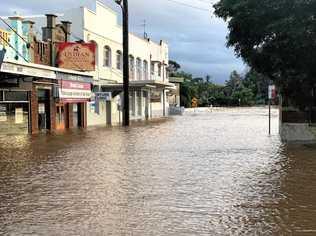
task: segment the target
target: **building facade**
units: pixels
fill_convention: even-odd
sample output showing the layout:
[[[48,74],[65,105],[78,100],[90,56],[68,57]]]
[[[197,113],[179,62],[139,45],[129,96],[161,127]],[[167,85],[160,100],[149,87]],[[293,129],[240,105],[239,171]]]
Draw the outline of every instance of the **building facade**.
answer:
[[[38,40],[33,33],[34,22],[30,21],[25,21],[21,16],[15,16],[7,19],[7,29],[0,31],[1,35],[0,48],[1,53],[0,68],[0,134],[19,134],[30,133],[35,134],[44,131],[55,131],[75,127],[87,127],[86,107],[91,96],[92,76],[86,73],[71,70],[56,68],[52,62],[56,57],[56,53],[54,50],[54,41],[48,37],[43,40]],[[56,30],[50,24],[54,18],[50,14],[47,17],[47,27],[53,32]],[[67,31],[63,30],[64,34],[67,35]],[[59,33],[53,33],[54,36]]]
[[[64,12],[62,19],[73,22],[72,29],[72,36],[85,42],[93,42],[96,46],[96,69],[93,73],[93,98],[88,107],[88,125],[113,125],[120,124],[122,120],[122,104],[123,76],[122,71],[123,67],[122,48],[122,28],[118,23],[118,14],[100,2],[96,2],[95,12],[85,7],[75,8]],[[167,70],[168,64],[168,45],[162,41],[156,43],[147,38],[141,38],[133,34],[129,34],[130,46],[130,54],[129,58],[130,68],[130,114],[132,120],[141,120],[159,117],[163,117],[168,115],[169,106],[167,96],[169,90],[174,89],[174,85],[169,83]]]

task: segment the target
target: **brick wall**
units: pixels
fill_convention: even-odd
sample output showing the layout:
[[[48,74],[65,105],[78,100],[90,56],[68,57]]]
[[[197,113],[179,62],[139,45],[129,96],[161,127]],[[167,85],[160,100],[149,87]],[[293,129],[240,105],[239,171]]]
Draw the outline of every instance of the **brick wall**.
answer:
[[[32,86],[31,97],[31,121],[30,123],[31,127],[30,132],[31,130],[31,134],[37,134],[39,132],[38,127],[38,102],[37,93],[37,89],[35,85]]]
[[[33,62],[36,64],[48,65],[49,67],[51,64],[51,47],[50,43],[46,42],[38,41],[34,41],[33,48]]]
[[[55,99],[53,97],[53,93],[52,95],[53,91],[51,89],[50,92],[50,119],[51,127],[51,131],[55,131],[56,129],[56,106]]]
[[[70,128],[70,129],[74,127],[73,120],[73,104],[68,104],[68,128]]]
[[[31,104],[30,107],[31,107],[30,130],[31,134],[37,134],[39,133],[38,120],[39,115],[38,114],[38,93],[37,95],[38,86],[35,84],[33,84],[30,99]],[[53,91],[51,89],[47,89],[49,92],[49,99],[50,97],[49,103],[49,107],[50,129],[52,131],[56,130],[56,108],[55,101],[52,95]]]

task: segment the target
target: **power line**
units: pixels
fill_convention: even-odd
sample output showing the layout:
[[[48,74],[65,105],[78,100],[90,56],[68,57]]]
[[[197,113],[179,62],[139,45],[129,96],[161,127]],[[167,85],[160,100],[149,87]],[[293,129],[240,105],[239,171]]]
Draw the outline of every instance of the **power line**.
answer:
[[[23,58],[26,62],[29,62],[22,54],[11,45],[9,41],[7,41],[0,33],[0,37],[5,43],[6,41],[6,45],[7,43],[11,49],[12,48],[17,54],[18,55]]]
[[[197,0],[197,1],[205,3],[211,3],[211,1],[205,0]]]
[[[185,3],[174,0],[167,0],[167,1],[180,5],[188,7],[194,9],[202,11],[205,11],[210,12],[210,9],[206,9],[206,8],[199,7]]]
[[[0,20],[12,30],[20,39],[25,42],[28,48],[31,47],[30,43],[23,38],[25,37],[23,37],[10,25],[1,17],[0,16]]]

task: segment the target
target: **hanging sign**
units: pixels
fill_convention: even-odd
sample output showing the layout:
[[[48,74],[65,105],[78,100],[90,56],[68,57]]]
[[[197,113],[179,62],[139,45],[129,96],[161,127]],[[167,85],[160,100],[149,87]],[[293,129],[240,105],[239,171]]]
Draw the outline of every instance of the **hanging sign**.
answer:
[[[86,83],[70,81],[66,81],[62,80],[60,83],[59,94],[59,98],[64,99],[83,99],[88,100],[90,99],[92,94],[91,91],[91,85],[90,83]]]
[[[112,97],[112,93],[110,92],[96,92],[95,95],[96,100],[111,101]]]

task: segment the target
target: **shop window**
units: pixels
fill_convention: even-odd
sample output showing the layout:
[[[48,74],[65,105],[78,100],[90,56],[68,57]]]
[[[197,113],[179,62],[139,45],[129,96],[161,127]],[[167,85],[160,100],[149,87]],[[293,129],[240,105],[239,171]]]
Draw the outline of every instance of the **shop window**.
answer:
[[[78,127],[80,126],[79,121],[79,114],[78,109],[79,111],[78,106],[78,104],[73,104],[73,125],[74,127]]]
[[[59,104],[56,108],[56,126],[57,130],[64,130],[65,128],[65,116],[64,107],[63,105],[59,106]]]
[[[29,104],[27,103],[0,103],[0,127],[1,133],[6,134],[24,134],[28,133],[29,108]]]
[[[28,93],[25,91],[4,91],[5,95],[5,96],[4,100],[7,101],[28,101]]]

